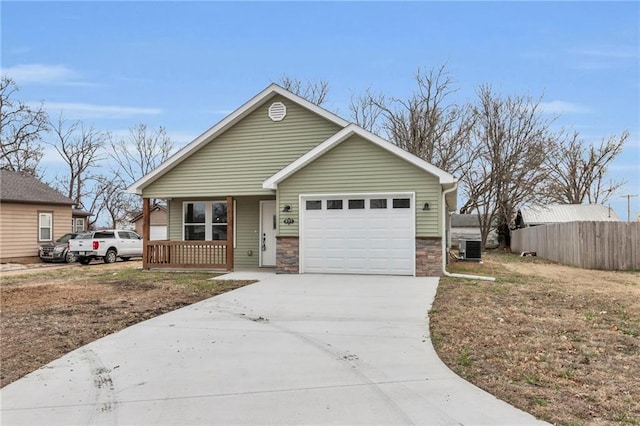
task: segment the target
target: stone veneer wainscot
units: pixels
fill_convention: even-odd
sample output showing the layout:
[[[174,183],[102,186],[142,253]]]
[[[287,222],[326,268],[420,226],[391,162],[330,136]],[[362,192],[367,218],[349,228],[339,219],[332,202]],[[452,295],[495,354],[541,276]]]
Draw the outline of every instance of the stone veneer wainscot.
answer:
[[[299,237],[284,237],[280,236],[277,237],[276,252],[276,273],[285,274],[295,274],[299,273]]]
[[[440,237],[418,237],[416,240],[416,276],[420,277],[433,276],[442,276],[442,246],[441,248],[442,241]]]

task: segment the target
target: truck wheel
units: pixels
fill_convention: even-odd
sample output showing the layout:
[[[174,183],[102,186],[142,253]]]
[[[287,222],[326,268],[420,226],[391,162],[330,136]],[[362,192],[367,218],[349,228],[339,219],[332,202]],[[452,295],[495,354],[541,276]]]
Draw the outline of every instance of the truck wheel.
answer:
[[[72,263],[76,262],[76,258],[75,254],[69,251],[67,251],[65,255],[65,262],[68,263]]]
[[[104,259],[104,263],[108,264],[110,263],[114,263],[116,260],[116,253],[113,249],[109,249],[105,255]]]
[[[86,257],[81,257],[77,260],[83,265],[88,265],[90,263],[91,259],[92,258]]]

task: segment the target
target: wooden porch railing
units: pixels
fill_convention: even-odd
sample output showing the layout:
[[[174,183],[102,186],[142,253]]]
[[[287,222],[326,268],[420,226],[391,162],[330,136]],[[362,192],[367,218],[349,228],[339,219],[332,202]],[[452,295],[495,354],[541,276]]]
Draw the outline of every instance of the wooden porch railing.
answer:
[[[143,268],[147,269],[152,268],[203,268],[232,270],[232,255],[227,248],[227,241],[151,241],[145,243],[145,254],[143,260]]]

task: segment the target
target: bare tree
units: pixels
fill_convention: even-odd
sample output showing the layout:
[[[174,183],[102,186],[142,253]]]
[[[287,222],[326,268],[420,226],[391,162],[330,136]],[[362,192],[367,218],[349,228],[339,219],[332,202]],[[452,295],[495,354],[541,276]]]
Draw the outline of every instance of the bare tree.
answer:
[[[322,80],[315,82],[310,81],[305,83],[298,79],[283,75],[278,82],[282,87],[314,104],[321,106],[325,101],[329,90],[329,86],[328,82]]]
[[[13,80],[3,75],[0,80],[0,121],[1,149],[0,168],[28,173],[34,176],[38,174],[37,168],[43,155],[43,149],[40,141],[42,136],[48,129],[48,116],[42,105],[35,107],[30,106],[21,101],[12,99],[18,90]]]
[[[380,118],[384,110],[378,106],[385,104],[385,99],[383,95],[374,93],[371,88],[368,88],[363,95],[356,96],[352,93],[350,101],[349,108],[353,122],[359,126],[367,130],[376,134],[381,134],[381,127]]]
[[[614,135],[607,138],[603,138],[599,145],[595,146],[586,143],[576,131],[570,136],[560,135],[556,152],[547,157],[548,178],[546,194],[551,201],[570,204],[595,203],[605,203],[626,182],[622,181],[605,180],[610,163],[622,152],[623,147],[629,136],[629,132],[625,131],[619,137]]]
[[[476,152],[473,148],[471,135],[475,117],[468,105],[458,105],[449,99],[457,90],[451,77],[444,66],[427,71],[418,69],[415,78],[417,88],[408,100],[373,94],[368,90],[361,98],[352,99],[350,108],[353,118],[358,124],[374,130],[379,117],[381,121],[379,125],[388,140],[430,163],[452,174],[460,176],[466,174]]]
[[[94,223],[98,218],[98,202],[100,195],[96,188],[97,177],[94,173],[94,170],[102,159],[102,151],[110,137],[108,132],[96,130],[93,126],[87,128],[82,121],[67,122],[61,114],[57,122],[51,124],[56,140],[51,143],[67,166],[67,174],[57,176],[55,182],[61,191],[74,201],[78,207],[93,213]]]
[[[156,168],[169,157],[174,148],[174,143],[167,134],[165,128],[161,126],[157,129],[152,131],[148,128],[146,124],[139,124],[129,129],[128,137],[111,142],[112,151],[111,156],[117,165],[116,175],[122,179],[127,185],[136,181]]]
[[[125,138],[111,142],[111,156],[117,166],[114,172],[113,186],[106,189],[110,191],[119,190],[109,202],[105,202],[105,208],[111,217],[112,221],[122,220],[141,208],[141,202],[140,197],[124,192],[128,186],[153,170],[169,158],[174,149],[174,143],[167,134],[165,128],[161,126],[154,130],[150,130],[146,124],[139,124],[129,129],[129,135]],[[152,204],[157,201],[153,199]]]
[[[126,220],[128,215],[132,209],[131,208],[132,198],[130,194],[126,193],[126,187],[121,180],[103,176],[98,176],[97,180],[96,192],[100,195],[97,201],[100,211],[105,213],[109,218],[109,226],[113,228],[118,227],[118,224]]]
[[[475,108],[476,124],[474,134],[479,154],[473,164],[472,171],[464,177],[463,193],[468,197],[467,207],[471,210],[476,210],[480,216],[482,240],[484,246],[491,227],[497,226],[501,246],[510,245],[510,226],[518,206],[539,199],[547,174],[545,166],[548,148],[552,143],[552,136],[549,128],[554,119],[545,119],[539,110],[540,99],[534,99],[529,96],[511,96],[503,97],[493,92],[491,86],[483,85],[478,90],[478,103]]]

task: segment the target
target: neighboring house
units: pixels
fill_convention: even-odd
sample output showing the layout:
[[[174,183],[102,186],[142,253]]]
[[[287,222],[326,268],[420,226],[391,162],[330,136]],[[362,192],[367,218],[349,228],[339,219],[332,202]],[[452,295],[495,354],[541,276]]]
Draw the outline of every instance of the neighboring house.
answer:
[[[481,232],[478,214],[452,214],[450,217],[450,233],[451,239],[450,243],[451,247],[458,247],[459,241],[460,239],[481,240]],[[498,235],[495,228],[491,228],[487,237],[485,248],[494,248],[498,247]]]
[[[92,214],[79,209],[73,208],[72,211],[72,232],[77,233],[83,231],[88,230],[88,219]]]
[[[446,216],[456,209],[456,179],[447,173],[356,125],[337,116],[276,85],[272,84],[130,187],[129,191],[143,196],[144,267],[201,267],[231,269],[274,267],[278,273],[341,273],[440,276],[442,272]],[[166,200],[168,213],[168,241],[150,242],[150,199]]]
[[[34,177],[16,172],[5,170],[0,170],[0,260],[4,262],[17,258],[34,257],[38,255],[38,248],[41,243],[53,241],[64,234],[72,231],[72,209],[73,201]]]
[[[587,205],[579,204],[553,204],[549,205],[536,205],[523,207],[518,211],[515,222],[516,228],[520,228],[558,223],[585,221],[620,221],[614,210],[605,206],[597,204],[591,204]]]
[[[153,241],[156,240],[167,240],[167,207],[157,204],[150,208],[150,235],[149,240]],[[131,220],[134,227],[135,232],[142,236],[143,230],[143,213],[141,212]]]

